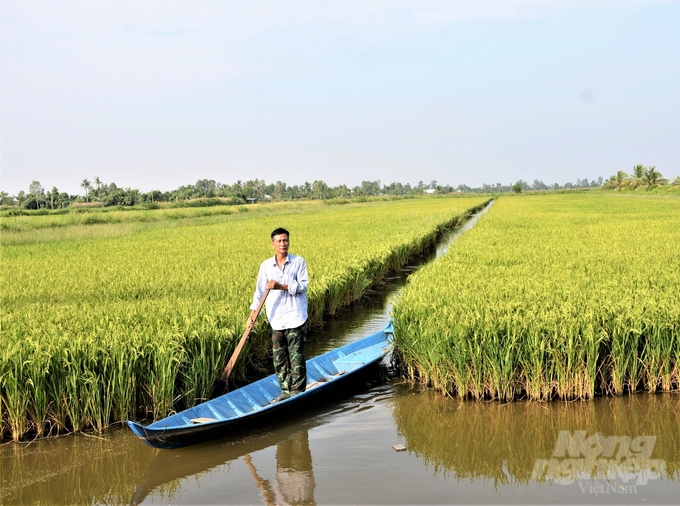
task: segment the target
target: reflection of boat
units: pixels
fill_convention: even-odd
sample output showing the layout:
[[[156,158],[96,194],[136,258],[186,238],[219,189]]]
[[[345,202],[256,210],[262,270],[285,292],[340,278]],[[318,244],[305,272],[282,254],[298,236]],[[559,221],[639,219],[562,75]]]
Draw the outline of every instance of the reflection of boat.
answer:
[[[244,457],[247,465],[253,473],[254,467],[250,459],[249,455],[273,446],[277,446],[277,466],[279,459],[279,446],[300,437],[307,439],[307,431],[326,422],[326,418],[317,416],[294,423],[278,425],[274,431],[263,430],[241,435],[236,438],[224,440],[215,444],[197,446],[179,450],[171,455],[165,452],[159,453],[149,465],[130,502],[132,504],[140,504],[151,492],[160,487],[172,488],[174,483],[182,479],[209,473],[227,463]],[[311,454],[309,461],[308,467],[311,474]],[[261,487],[256,478],[256,486]],[[270,495],[275,496],[275,492],[271,491]],[[307,445],[307,454],[309,449]]]
[[[318,398],[359,379],[370,370],[369,366],[377,364],[389,352],[393,329],[390,323],[384,330],[306,361],[308,381],[306,392],[276,403],[271,403],[281,392],[276,377],[272,375],[216,398],[145,426],[133,421],[126,422],[134,433],[149,445],[159,448],[178,448],[220,437],[264,423],[274,415],[278,419],[293,407],[297,412],[303,404]]]

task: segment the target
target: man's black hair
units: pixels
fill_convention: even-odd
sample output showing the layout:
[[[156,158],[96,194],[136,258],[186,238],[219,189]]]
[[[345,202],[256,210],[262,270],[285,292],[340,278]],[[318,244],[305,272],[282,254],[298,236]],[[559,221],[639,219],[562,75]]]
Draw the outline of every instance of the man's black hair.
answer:
[[[288,238],[290,238],[290,234],[289,231],[283,228],[276,228],[271,234],[271,239],[273,240],[274,237],[281,234],[286,234]]]

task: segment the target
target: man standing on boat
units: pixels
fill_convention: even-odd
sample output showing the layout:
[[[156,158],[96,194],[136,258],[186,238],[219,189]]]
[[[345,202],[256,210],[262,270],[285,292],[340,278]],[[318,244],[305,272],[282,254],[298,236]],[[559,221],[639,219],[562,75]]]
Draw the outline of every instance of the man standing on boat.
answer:
[[[272,246],[275,252],[274,257],[266,260],[260,265],[249,321],[250,326],[254,325],[259,303],[267,288],[271,289],[265,303],[267,316],[272,329],[273,357],[274,366],[281,390],[281,395],[274,402],[286,399],[305,391],[307,378],[304,348],[306,334],[305,325],[308,317],[307,304],[308,273],[305,259],[289,253],[289,231],[280,227],[271,232]]]

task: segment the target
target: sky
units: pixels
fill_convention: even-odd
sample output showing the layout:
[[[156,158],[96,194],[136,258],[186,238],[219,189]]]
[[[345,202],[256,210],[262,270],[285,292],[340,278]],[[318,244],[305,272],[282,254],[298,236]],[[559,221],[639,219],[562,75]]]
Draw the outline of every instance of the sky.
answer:
[[[538,179],[550,184],[609,176],[640,163],[655,167],[668,179],[680,174],[680,1],[599,0],[344,1],[119,1],[115,2],[0,0],[0,189],[14,195],[37,179],[45,188],[81,194],[80,182],[86,178],[131,188],[169,190],[207,178],[228,184],[255,179],[292,185],[320,179],[331,185],[357,186],[363,181],[481,185]]]

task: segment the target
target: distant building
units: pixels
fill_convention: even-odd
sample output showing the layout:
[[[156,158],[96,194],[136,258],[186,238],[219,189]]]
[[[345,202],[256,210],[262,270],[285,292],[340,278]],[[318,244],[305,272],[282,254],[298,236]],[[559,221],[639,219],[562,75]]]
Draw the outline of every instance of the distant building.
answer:
[[[424,192],[426,194],[431,195],[436,193],[436,189],[425,189]]]

